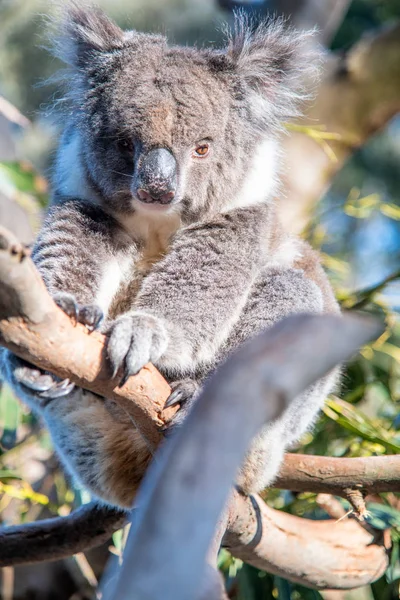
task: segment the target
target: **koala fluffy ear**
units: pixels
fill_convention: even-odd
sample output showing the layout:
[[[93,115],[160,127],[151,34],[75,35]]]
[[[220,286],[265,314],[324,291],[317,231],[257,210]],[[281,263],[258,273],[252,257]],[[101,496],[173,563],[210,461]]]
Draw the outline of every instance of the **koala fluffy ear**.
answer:
[[[286,26],[284,19],[280,18],[266,20],[256,25],[248,16],[236,13],[234,27],[228,34],[227,58],[247,87],[253,94],[254,99],[259,109],[278,121],[298,115],[300,101],[309,96],[318,78],[319,58],[312,39],[313,31],[300,32]]]
[[[125,33],[114,23],[110,20],[100,8],[93,6],[86,6],[75,0],[70,0],[66,3],[62,1],[62,10],[63,14],[54,45],[56,55],[64,62],[72,67],[81,68],[88,64],[97,53],[108,52],[123,47],[126,39]]]

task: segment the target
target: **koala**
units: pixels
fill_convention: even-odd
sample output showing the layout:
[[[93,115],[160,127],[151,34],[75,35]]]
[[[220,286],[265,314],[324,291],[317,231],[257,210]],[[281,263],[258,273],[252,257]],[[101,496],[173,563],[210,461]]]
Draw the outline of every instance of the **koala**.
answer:
[[[52,203],[31,255],[52,297],[71,318],[108,335],[107,355],[119,386],[150,361],[160,370],[173,389],[167,405],[179,404],[181,408],[168,426],[170,431],[179,426],[198,395],[201,385],[237,346],[293,313],[337,313],[339,309],[317,253],[305,242],[284,232],[275,209],[279,190],[280,139],[285,121],[299,114],[299,101],[308,94],[304,84],[315,63],[303,52],[310,34],[287,29],[281,20],[269,20],[257,25],[238,14],[223,49],[170,46],[164,36],[122,30],[99,9],[69,2],[55,46],[57,56],[66,62],[64,127],[54,168]],[[117,404],[32,367],[9,352],[3,352],[2,374],[18,395],[43,417],[67,470],[101,500],[115,506],[130,507],[142,475],[151,457],[145,440]],[[312,425],[335,379],[331,373],[297,398],[277,420],[264,426],[253,441],[237,477],[237,484],[246,494],[262,490],[276,478],[284,453]]]

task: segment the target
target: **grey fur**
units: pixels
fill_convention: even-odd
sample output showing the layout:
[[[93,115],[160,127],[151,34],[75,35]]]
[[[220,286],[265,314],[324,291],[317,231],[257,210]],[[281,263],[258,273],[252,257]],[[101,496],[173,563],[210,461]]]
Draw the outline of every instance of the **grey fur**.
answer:
[[[278,143],[282,120],[298,114],[298,100],[306,94],[300,83],[306,69],[313,71],[315,61],[302,55],[309,35],[287,30],[281,20],[267,22],[256,28],[242,16],[237,18],[234,31],[229,33],[226,50],[168,47],[165,37],[122,31],[100,11],[84,9],[71,3],[55,50],[69,66],[67,100],[71,108],[57,158],[53,204],[33,250],[33,258],[51,294],[71,293],[79,305],[98,304],[106,317],[101,328],[109,334],[108,353],[113,367],[127,378],[151,360],[171,383],[184,379],[181,397],[197,387],[235,347],[285,316],[300,312],[336,312],[338,308],[316,254],[305,243],[285,235],[277,219],[273,201],[277,181]],[[77,388],[66,399],[47,401],[16,379],[20,362],[8,353],[2,371],[20,396],[43,414],[67,468],[97,495],[110,503],[130,506],[140,470],[150,460],[144,441],[115,405]],[[276,476],[284,450],[312,424],[332,384],[332,375],[298,398],[279,420],[260,431],[238,476],[238,483],[246,492],[262,490]],[[177,163],[176,193],[169,206],[144,206],[136,196],[136,184],[148,153],[157,148],[167,149]],[[211,150],[205,159],[196,154],[199,144]],[[174,422],[180,424],[185,408]]]

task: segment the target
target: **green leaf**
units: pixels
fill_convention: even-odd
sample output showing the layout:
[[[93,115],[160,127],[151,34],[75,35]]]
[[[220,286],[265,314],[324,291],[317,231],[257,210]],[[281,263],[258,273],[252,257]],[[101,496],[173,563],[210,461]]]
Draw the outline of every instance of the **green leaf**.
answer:
[[[13,162],[4,162],[0,163],[0,177],[4,180],[12,184],[18,191],[33,195],[37,198],[42,206],[45,206],[47,201],[47,182],[42,176],[38,174],[30,163],[26,161],[15,161]]]
[[[278,596],[279,600],[291,600],[292,585],[286,580],[280,577],[276,576],[274,579],[276,587],[277,587],[278,591]]]
[[[391,586],[388,586],[385,577],[383,577],[371,584],[371,589],[373,596],[374,600],[391,600],[393,597],[391,591]]]
[[[398,579],[399,579],[400,575],[399,552],[399,539],[395,540],[392,540],[392,549],[390,557],[390,565],[386,572],[386,578],[388,583],[392,583]]]
[[[400,528],[400,511],[390,506],[383,504],[373,503],[369,503],[367,508],[369,514],[366,518],[368,523],[374,527],[378,529],[387,529],[393,527]]]
[[[355,406],[344,401],[336,399],[328,399],[324,411],[327,417],[331,419],[346,429],[368,441],[382,445],[389,453],[400,453],[400,445],[396,443],[391,435],[382,427],[376,425],[364,414]]]
[[[274,587],[274,582],[272,576],[253,567],[247,564],[244,564],[238,575],[238,593],[237,600],[275,600],[273,593]]]
[[[0,424],[2,431],[0,441],[0,445],[2,448],[7,450],[15,446],[17,435],[17,429],[20,419],[20,406],[18,402],[7,387],[5,387],[0,396]]]
[[[294,584],[294,589],[301,595],[301,599],[304,600],[323,600],[323,598],[319,592],[318,591],[307,588],[298,584]]]
[[[400,207],[392,203],[385,203],[380,206],[380,211],[386,216],[394,220],[400,220]]]
[[[15,473],[11,471],[6,469],[2,469],[1,471],[0,469],[0,481],[17,480],[21,480],[22,478],[18,475]]]
[[[123,529],[121,528],[113,533],[112,536],[113,544],[120,554],[122,553],[122,547],[123,533]]]

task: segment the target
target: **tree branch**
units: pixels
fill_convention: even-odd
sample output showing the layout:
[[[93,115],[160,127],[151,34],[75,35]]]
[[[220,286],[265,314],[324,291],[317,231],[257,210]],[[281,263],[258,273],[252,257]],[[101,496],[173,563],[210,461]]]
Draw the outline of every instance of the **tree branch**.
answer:
[[[111,536],[113,532],[122,527],[127,517],[126,512],[92,503],[83,506],[66,517],[57,517],[22,525],[0,528],[0,567],[53,560],[58,560],[97,546],[107,541]]]
[[[359,458],[337,458],[296,454],[286,454],[278,479],[274,483],[273,487],[300,492],[304,491],[329,494],[346,497],[348,489],[359,489],[367,493],[378,493],[392,491],[400,491],[400,456],[390,456]],[[97,504],[92,503],[85,506],[79,516],[79,521],[75,520],[76,511],[69,516],[43,520],[35,523],[0,529],[0,567],[62,558],[88,549],[103,542],[96,537],[96,528],[92,533],[95,539],[91,539],[90,530],[91,525],[98,514],[99,508]],[[101,522],[106,539],[115,531],[120,528],[127,513],[121,512],[118,520],[116,511],[102,507]],[[74,528],[77,523],[79,524],[75,542],[60,546],[59,539],[68,539],[68,532]],[[46,546],[43,550],[37,542],[46,537]]]
[[[208,461],[204,456],[204,448],[214,448],[201,442],[203,452],[193,452],[193,458],[207,465],[215,461],[219,482],[225,482],[218,495],[213,494],[212,502],[222,503],[233,477],[232,468],[259,425],[278,410],[283,397],[291,397],[351,353],[360,344],[379,332],[375,324],[361,318],[315,317],[298,316],[295,320],[279,325],[278,332],[270,331],[245,349],[242,358],[232,358],[218,375],[220,385],[211,396],[215,401],[195,405],[207,412],[208,428],[212,422],[219,449],[221,443],[231,445],[240,423],[248,421],[248,413],[253,414],[251,428],[232,454],[220,450]],[[4,230],[0,230],[0,343],[39,367],[53,371],[62,377],[68,377],[82,387],[112,398],[129,412],[155,446],[159,440],[158,424],[162,423],[162,405],[170,389],[156,369],[149,365],[118,390],[110,379],[104,349],[105,337],[95,334],[89,335],[83,327],[73,325],[51,300],[31,260],[13,237]],[[107,538],[114,529],[122,525],[124,513],[90,505],[69,516],[2,530],[0,538],[0,561],[2,565],[59,558],[92,545],[89,532],[93,526],[93,546]],[[335,530],[325,532],[325,543],[331,555],[332,573],[317,574],[313,552],[313,539],[322,525],[305,519],[303,525],[307,538],[297,537],[298,551],[304,561],[301,572],[290,572],[289,577],[312,586],[319,586],[319,580],[330,587],[335,587],[335,564],[342,565],[351,549],[347,542],[336,553],[335,546]],[[285,553],[276,558],[272,554],[276,546],[264,525],[250,536],[240,538],[232,547],[237,556],[247,554],[250,561],[264,560],[275,564],[283,572],[288,568]],[[344,581],[343,585],[360,585],[380,574],[386,555],[383,543],[360,536],[358,550],[364,574]],[[249,510],[251,499],[239,499],[230,511],[229,534],[243,536],[254,529],[254,518]],[[240,377],[247,390],[250,371],[255,385],[251,386],[254,399],[259,398],[257,411],[250,411],[239,402],[232,403]],[[273,403],[260,402],[268,389],[280,390]],[[224,435],[215,431],[214,424],[222,421],[230,424]],[[265,509],[280,528],[285,518]],[[194,420],[181,430],[183,435],[191,437],[194,425]],[[180,513],[178,521],[182,520],[181,494],[176,500],[176,507]],[[313,349],[303,341],[311,335],[314,341]],[[197,511],[193,511],[193,505],[189,500],[186,505],[198,519]],[[290,367],[290,377],[283,376],[285,365]],[[242,371],[244,355],[249,368]],[[154,469],[163,463],[161,459],[153,463]],[[204,511],[208,503],[203,498],[201,504]],[[270,349],[267,353],[263,343],[267,340]],[[170,462],[165,473],[174,471]],[[193,414],[198,427],[202,420]],[[227,420],[227,413],[234,415],[233,420]],[[224,462],[230,455],[230,468]],[[168,556],[169,561],[172,550],[170,541]],[[208,528],[211,532],[215,525],[214,521]],[[162,506],[159,495],[157,505]]]
[[[0,344],[9,349],[22,358],[45,370],[49,370],[62,378],[68,378],[79,386],[98,394],[112,399],[128,412],[151,446],[155,448],[162,438],[159,428],[164,422],[161,416],[164,404],[170,392],[169,386],[157,370],[150,364],[146,365],[136,377],[132,377],[120,389],[110,377],[110,369],[106,359],[105,344],[105,337],[97,332],[88,335],[87,329],[79,324],[73,326],[69,318],[58,308],[50,297],[33,263],[24,249],[10,232],[0,226]],[[171,408],[164,412],[167,417],[177,410]]]
[[[323,127],[323,131],[334,134],[338,139],[319,144],[305,133],[293,132],[284,142],[284,158],[290,166],[285,176],[285,194],[280,200],[278,207],[285,225],[294,231],[301,232],[308,221],[313,207],[327,189],[334,175],[343,165],[346,159],[365,143],[369,138],[383,128],[400,110],[400,23],[389,28],[383,29],[374,36],[365,36],[344,55],[327,54],[324,61],[323,77],[316,91],[316,99],[309,103],[305,118],[301,122],[310,128]],[[328,153],[325,148],[328,144],[333,152]]]
[[[339,496],[346,497],[349,489],[356,489],[368,493],[378,493],[391,491],[400,493],[400,456],[392,456],[345,458],[339,458],[294,454],[286,454],[279,476],[274,483],[274,487],[299,492],[307,491],[317,493],[327,493]]]
[[[244,497],[236,494],[227,532],[223,543],[233,555],[258,568],[313,588],[322,589],[352,589],[367,585],[382,576],[388,565],[388,555],[387,551],[390,546],[390,536],[386,536],[381,532],[372,533],[363,528],[353,518],[338,522],[333,520],[313,521],[270,508],[258,497]]]

